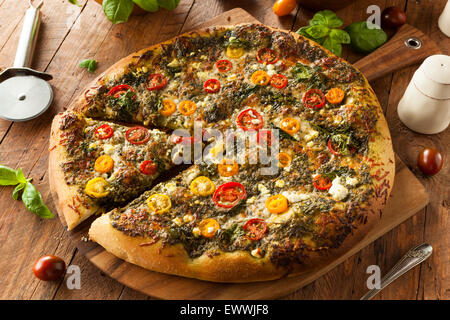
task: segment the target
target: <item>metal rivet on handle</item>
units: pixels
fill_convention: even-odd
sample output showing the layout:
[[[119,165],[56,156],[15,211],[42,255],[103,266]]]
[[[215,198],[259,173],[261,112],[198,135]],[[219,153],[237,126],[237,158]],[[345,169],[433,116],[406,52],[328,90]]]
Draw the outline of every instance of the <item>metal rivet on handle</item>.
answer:
[[[405,40],[404,43],[408,48],[417,49],[421,48],[422,44],[422,41],[419,39],[414,37],[410,37]]]

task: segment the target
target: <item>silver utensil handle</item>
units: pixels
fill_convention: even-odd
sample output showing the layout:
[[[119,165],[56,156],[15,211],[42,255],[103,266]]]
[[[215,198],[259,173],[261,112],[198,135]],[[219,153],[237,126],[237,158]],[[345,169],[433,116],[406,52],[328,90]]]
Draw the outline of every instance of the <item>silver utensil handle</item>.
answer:
[[[30,67],[37,38],[40,24],[40,9],[43,4],[43,1],[40,1],[35,7],[30,0],[30,8],[26,12],[21,33],[18,45],[14,62],[14,67],[18,68],[25,67]]]
[[[432,247],[428,244],[425,243],[413,248],[406,253],[397,263],[381,280],[380,289],[373,289],[366,293],[360,300],[369,300],[375,296],[379,292],[395,280],[408,271],[419,264],[426,260],[432,253]]]

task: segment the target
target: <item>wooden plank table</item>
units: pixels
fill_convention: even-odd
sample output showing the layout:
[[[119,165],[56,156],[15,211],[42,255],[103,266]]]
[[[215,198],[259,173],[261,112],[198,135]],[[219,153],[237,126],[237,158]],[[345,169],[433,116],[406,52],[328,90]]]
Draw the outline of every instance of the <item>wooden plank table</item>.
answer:
[[[104,16],[99,5],[92,1],[81,0],[82,7],[73,6],[62,0],[47,0],[43,9],[43,22],[33,67],[50,73],[55,77],[52,82],[55,98],[50,110],[37,119],[22,124],[0,120],[0,163],[14,168],[21,167],[27,176],[32,178],[51,210],[55,211],[52,202],[47,181],[48,139],[50,122],[55,114],[65,109],[89,82],[120,58],[132,52],[189,30],[214,16],[238,6],[243,8],[265,24],[293,30],[307,23],[313,13],[302,8],[298,9],[290,16],[279,19],[271,12],[273,1],[267,0],[251,1],[225,0],[182,0],[178,8],[171,12],[162,10],[157,13],[134,17],[126,24],[112,25]],[[383,274],[412,246],[426,241],[434,246],[434,253],[429,260],[392,284],[375,298],[379,299],[450,299],[448,210],[450,205],[449,188],[449,167],[446,163],[440,174],[431,178],[422,177],[416,166],[417,153],[425,146],[435,146],[447,155],[449,150],[449,130],[437,135],[427,136],[413,133],[399,121],[396,111],[398,102],[417,66],[412,66],[371,83],[386,113],[396,152],[427,188],[431,201],[427,207],[319,279],[285,298],[290,299],[357,299],[366,291],[367,265],[378,264]],[[150,298],[126,287],[104,275],[82,256],[74,246],[58,219],[44,221],[26,211],[20,202],[11,199],[11,187],[0,187],[0,203],[3,209],[0,215],[0,289],[0,299],[147,299]],[[394,4],[405,9],[409,23],[430,36],[445,54],[450,54],[450,40],[437,29],[437,19],[447,1],[372,0],[358,2],[337,12],[344,20],[344,25],[366,19],[367,5],[376,4],[383,8]],[[0,0],[0,68],[12,65],[23,18],[28,1],[14,1]],[[46,254],[56,254],[69,263],[81,268],[81,290],[68,290],[64,281],[47,283],[37,280],[30,270],[37,258]],[[78,67],[78,62],[91,57],[99,61],[99,69],[92,75]],[[353,62],[362,57],[346,50],[343,57]]]

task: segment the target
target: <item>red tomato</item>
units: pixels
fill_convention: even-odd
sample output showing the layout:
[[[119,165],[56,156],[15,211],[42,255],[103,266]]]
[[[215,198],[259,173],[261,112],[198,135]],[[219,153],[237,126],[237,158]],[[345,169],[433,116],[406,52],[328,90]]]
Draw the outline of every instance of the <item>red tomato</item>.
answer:
[[[216,79],[208,79],[204,84],[204,91],[208,93],[214,93],[219,91],[220,89],[220,82]]]
[[[157,165],[155,164],[150,160],[146,160],[141,163],[140,168],[141,173],[142,173],[146,175],[152,175],[156,173],[157,171]]]
[[[272,131],[268,130],[259,130],[257,137],[257,143],[260,144],[267,144],[265,145],[270,146],[272,145],[273,135]]]
[[[104,124],[100,126],[95,130],[95,136],[99,139],[105,139],[109,138],[113,135],[114,131],[108,124]]]
[[[150,133],[147,129],[142,127],[137,126],[132,128],[131,128],[126,131],[126,139],[131,143],[136,145],[143,144],[149,141],[150,137]]]
[[[65,273],[66,269],[66,265],[64,261],[60,258],[52,255],[47,255],[38,259],[33,267],[33,272],[35,276],[41,280],[46,281],[52,281],[57,280],[63,277]]]
[[[321,90],[317,89],[310,89],[304,93],[302,100],[305,106],[309,108],[318,109],[324,106],[325,104],[325,96]]]
[[[213,201],[215,202],[217,206],[224,208],[231,208],[238,204],[241,200],[245,199],[247,195],[246,192],[245,187],[241,184],[237,182],[228,182],[218,187],[214,193],[213,197]]]
[[[314,182],[313,183],[315,188],[321,191],[327,190],[331,188],[332,184],[332,182],[330,178],[326,177],[322,177],[322,175],[319,175],[314,178]]]
[[[237,116],[237,121],[236,119],[237,124],[241,129],[245,131],[252,130],[257,130],[262,128],[264,124],[264,122],[263,118],[260,113],[259,113],[255,110],[251,108],[250,108],[243,111]]]
[[[406,23],[406,15],[404,11],[398,7],[389,7],[385,9],[384,9],[381,15],[381,23],[384,29],[385,28],[396,28],[401,26]]]
[[[150,74],[148,77],[148,81],[149,85],[147,88],[147,90],[153,91],[154,90],[159,90],[165,87],[167,83],[167,79],[164,75],[157,73],[153,74]]]
[[[270,84],[274,87],[278,89],[280,89],[284,88],[288,84],[288,80],[286,76],[280,74],[276,74],[272,76],[270,80]]]
[[[135,90],[128,85],[124,84],[122,85],[118,85],[114,87],[109,91],[107,95],[109,96],[113,96],[114,98],[118,98],[129,90],[130,90],[133,92],[135,92]]]
[[[333,148],[332,142],[330,138],[328,141],[328,148],[330,152],[336,156],[340,156],[341,154]]]
[[[444,163],[442,154],[438,150],[434,148],[426,148],[421,151],[418,157],[418,166],[423,173],[430,176],[437,174],[442,168]]]
[[[224,59],[216,62],[216,66],[219,72],[227,72],[231,70],[232,69],[232,65],[231,61]]]
[[[278,60],[278,55],[275,50],[268,48],[261,48],[257,53],[256,57],[259,63],[266,64],[273,64],[277,62]]]
[[[254,241],[260,240],[267,231],[268,227],[267,228],[267,223],[262,219],[255,218],[247,221],[242,228],[245,232],[246,230],[245,237],[248,239]]]

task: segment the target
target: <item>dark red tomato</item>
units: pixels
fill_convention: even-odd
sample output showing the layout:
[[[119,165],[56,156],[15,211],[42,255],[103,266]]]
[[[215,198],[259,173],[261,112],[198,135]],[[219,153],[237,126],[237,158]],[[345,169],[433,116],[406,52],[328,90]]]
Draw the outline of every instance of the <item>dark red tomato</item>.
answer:
[[[231,70],[232,68],[232,62],[228,60],[224,59],[216,62],[216,66],[219,72],[227,72]]]
[[[267,223],[262,219],[255,218],[247,221],[242,228],[245,232],[245,237],[250,240],[255,241],[260,240],[264,235],[267,231],[268,227],[267,228]]]
[[[47,255],[42,257],[37,260],[33,267],[33,272],[35,276],[41,280],[46,281],[52,281],[57,280],[63,277],[66,271],[66,265],[64,261],[60,258],[52,255]]]
[[[332,184],[332,183],[331,179],[327,177],[323,177],[322,175],[319,175],[315,177],[313,183],[315,188],[321,191],[327,190],[331,188]]]
[[[385,9],[384,9],[381,16],[381,23],[383,28],[397,28],[401,26],[406,23],[406,15],[404,11],[398,7],[389,7]]]
[[[264,64],[273,64],[277,62],[278,61],[278,57],[277,52],[269,48],[261,48],[257,53],[256,57],[258,62]]]
[[[270,84],[274,87],[278,89],[280,89],[284,88],[288,84],[288,80],[286,76],[279,74],[275,74],[274,76],[273,74],[270,80]]]
[[[245,187],[241,184],[237,182],[230,182],[223,184],[216,189],[213,196],[213,200],[217,206],[224,208],[231,208],[238,204],[241,200],[245,199],[247,195],[246,192]]]
[[[128,85],[124,84],[123,85],[119,85],[114,87],[109,91],[107,95],[109,96],[113,96],[114,98],[118,98],[124,94],[129,90],[130,90],[133,92],[135,92],[135,90]]]
[[[95,136],[99,139],[105,139],[109,138],[113,135],[114,131],[108,124],[104,124],[100,126],[95,130]]]
[[[204,84],[204,91],[208,93],[213,93],[218,92],[220,88],[220,84],[219,80],[215,79],[208,79]]]
[[[159,90],[165,87],[167,83],[167,79],[164,75],[157,73],[149,75],[148,79],[148,83],[149,85],[147,88],[147,90],[153,91],[154,90]]]
[[[302,100],[304,105],[309,108],[318,109],[324,106],[325,104],[325,96],[321,90],[317,89],[310,89],[304,93]]]
[[[270,146],[272,145],[273,138],[274,139],[272,131],[268,130],[259,130],[258,132],[257,139],[257,143],[261,145],[265,145]]]
[[[426,148],[421,151],[418,157],[418,166],[423,173],[430,176],[437,174],[441,169],[444,163],[442,154],[438,150],[434,148]]]
[[[157,171],[157,165],[153,163],[154,162],[150,160],[146,160],[141,163],[140,168],[141,173],[142,173],[146,175],[152,175],[156,173]]]
[[[330,138],[328,141],[328,148],[330,152],[336,156],[340,156],[341,154],[337,151],[335,149],[333,145],[332,146],[332,142]]]
[[[257,130],[262,128],[264,124],[264,122],[263,118],[260,113],[255,110],[251,108],[250,108],[243,111],[238,115],[237,120],[237,124],[241,129],[245,131],[252,130]]]
[[[143,144],[149,141],[150,137],[150,135],[149,131],[145,128],[137,126],[129,129],[126,132],[126,139],[131,143],[137,145]]]

